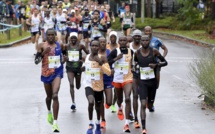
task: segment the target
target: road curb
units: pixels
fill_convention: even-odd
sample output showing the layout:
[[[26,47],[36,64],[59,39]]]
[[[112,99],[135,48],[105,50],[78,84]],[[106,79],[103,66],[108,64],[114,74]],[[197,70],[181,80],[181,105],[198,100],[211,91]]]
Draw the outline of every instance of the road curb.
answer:
[[[187,37],[180,35],[174,34],[163,32],[155,32],[154,30],[153,34],[158,35],[165,35],[173,38],[178,40],[182,40],[189,43],[199,46],[213,48],[211,47],[215,47],[215,44],[212,44],[205,42],[197,40]]]
[[[10,47],[17,44],[18,43],[26,41],[31,39],[31,36],[27,37],[26,37],[20,40],[16,41],[6,44],[0,45],[0,48],[5,48]]]

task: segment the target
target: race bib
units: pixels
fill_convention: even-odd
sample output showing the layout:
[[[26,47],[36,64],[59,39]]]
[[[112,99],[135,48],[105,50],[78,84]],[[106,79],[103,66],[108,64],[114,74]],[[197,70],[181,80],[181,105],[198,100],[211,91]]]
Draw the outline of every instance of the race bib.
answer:
[[[64,24],[58,23],[58,26],[59,30],[65,30],[66,29],[66,25]]]
[[[154,69],[153,69],[149,67],[140,67],[140,71],[141,77],[140,75],[141,80],[147,80],[155,78]]]
[[[79,51],[68,51],[69,62],[70,61],[79,61]]]
[[[92,36],[95,37],[100,37],[101,35],[100,31],[96,30],[93,30],[92,32]]]
[[[119,73],[120,75],[124,74],[122,75],[128,74],[128,70],[129,66],[128,62],[116,62],[115,67],[115,71]]]
[[[91,80],[100,80],[100,68],[86,68],[86,73]]]
[[[50,68],[56,68],[60,67],[61,63],[60,60],[60,56],[48,56],[49,69]]]
[[[125,19],[125,24],[130,25],[131,25],[131,19],[129,18],[130,19]]]
[[[23,8],[21,8],[21,14],[25,14],[25,9]]]
[[[86,30],[88,29],[89,23],[84,23],[83,25],[83,29]]]

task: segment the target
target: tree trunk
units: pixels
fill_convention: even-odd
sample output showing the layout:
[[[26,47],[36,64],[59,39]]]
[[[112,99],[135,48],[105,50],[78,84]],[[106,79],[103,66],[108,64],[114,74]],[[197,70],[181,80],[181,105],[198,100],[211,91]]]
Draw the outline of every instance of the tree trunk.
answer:
[[[212,0],[211,5],[211,16],[214,21],[215,19],[215,0]]]
[[[159,18],[160,14],[160,0],[155,0],[156,2],[156,18]]]
[[[151,0],[147,0],[147,17],[151,17],[150,18],[152,17],[151,8]]]
[[[141,15],[141,10],[142,12],[141,7],[141,0],[137,0],[137,10],[136,17],[140,17]]]

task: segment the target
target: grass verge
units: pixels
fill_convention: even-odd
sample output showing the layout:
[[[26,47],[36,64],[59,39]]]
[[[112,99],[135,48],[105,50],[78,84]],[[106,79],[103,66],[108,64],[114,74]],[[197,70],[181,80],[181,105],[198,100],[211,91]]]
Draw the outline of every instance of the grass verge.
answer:
[[[17,41],[30,36],[30,33],[26,31],[22,31],[22,36],[19,36],[19,29],[15,28],[16,29],[11,29],[10,34],[10,40],[7,39],[7,35],[6,32],[2,33],[0,33],[0,45],[4,45],[12,42]]]

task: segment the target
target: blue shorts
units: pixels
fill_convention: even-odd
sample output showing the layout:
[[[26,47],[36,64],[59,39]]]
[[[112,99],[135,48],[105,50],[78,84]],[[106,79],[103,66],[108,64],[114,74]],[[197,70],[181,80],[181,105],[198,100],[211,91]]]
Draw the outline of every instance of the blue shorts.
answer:
[[[112,82],[104,82],[104,89],[114,88],[113,87]]]
[[[63,76],[63,72],[62,72],[55,74],[54,72],[54,74],[47,77],[41,76],[41,81],[45,84],[51,84],[55,78],[60,77],[62,80]]]

